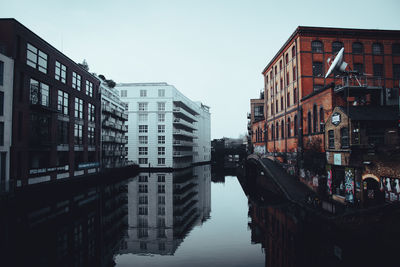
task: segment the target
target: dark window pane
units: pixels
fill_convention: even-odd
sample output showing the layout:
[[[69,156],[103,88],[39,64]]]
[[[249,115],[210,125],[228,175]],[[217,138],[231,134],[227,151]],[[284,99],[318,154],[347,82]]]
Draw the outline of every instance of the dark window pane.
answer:
[[[375,55],[379,55],[383,54],[383,48],[382,44],[378,43],[374,43],[372,46],[372,53]]]
[[[363,44],[359,42],[356,42],[352,44],[352,52],[355,54],[362,54],[363,52]]]
[[[341,42],[333,42],[332,45],[332,53],[334,54],[340,51],[340,50],[343,46],[343,43]]]
[[[312,51],[312,52],[317,53],[322,53],[323,51],[323,45],[321,41],[314,41],[311,43]]]

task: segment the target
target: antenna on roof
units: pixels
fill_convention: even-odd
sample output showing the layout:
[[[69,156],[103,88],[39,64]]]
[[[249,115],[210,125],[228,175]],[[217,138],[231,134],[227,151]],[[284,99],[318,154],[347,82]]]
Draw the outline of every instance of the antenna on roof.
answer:
[[[342,47],[338,53],[334,56],[334,59],[330,66],[328,71],[325,76],[326,79],[334,70],[342,71],[340,72],[345,72],[345,70],[348,64],[347,63],[343,61],[344,47]],[[329,65],[332,60],[332,57],[329,57],[327,61],[328,65]]]

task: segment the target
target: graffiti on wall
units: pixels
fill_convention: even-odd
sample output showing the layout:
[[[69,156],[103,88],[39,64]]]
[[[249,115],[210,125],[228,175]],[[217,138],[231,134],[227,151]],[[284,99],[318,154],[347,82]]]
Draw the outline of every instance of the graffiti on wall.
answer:
[[[354,203],[354,170],[351,168],[346,168],[345,171],[345,198],[347,202]]]
[[[385,194],[385,200],[392,202],[399,201],[400,201],[400,179],[395,178],[381,177],[380,190],[384,192]]]

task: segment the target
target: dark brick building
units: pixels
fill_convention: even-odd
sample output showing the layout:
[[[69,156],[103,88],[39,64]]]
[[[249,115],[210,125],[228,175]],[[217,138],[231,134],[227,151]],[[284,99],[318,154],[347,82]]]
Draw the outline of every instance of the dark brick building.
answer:
[[[15,60],[14,71],[11,160],[10,177],[19,186],[94,173],[99,170],[100,154],[100,98],[98,93],[99,81],[83,67],[79,65],[14,19],[0,19],[0,52]]]

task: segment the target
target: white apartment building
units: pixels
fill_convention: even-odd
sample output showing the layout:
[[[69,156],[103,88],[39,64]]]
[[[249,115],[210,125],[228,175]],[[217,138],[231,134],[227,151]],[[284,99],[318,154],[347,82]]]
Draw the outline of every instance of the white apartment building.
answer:
[[[8,191],[9,190],[10,168],[9,170],[10,162],[10,152],[12,132],[12,114],[13,92],[13,80],[14,60],[0,53],[0,193]]]
[[[198,102],[193,102],[182,94],[173,86],[166,83],[127,83],[117,85],[122,101],[126,102],[128,106],[128,160],[137,163],[141,167],[166,168],[171,168],[175,169],[188,167],[195,163],[208,162],[211,160],[210,114],[208,107]]]
[[[103,76],[102,78],[98,77],[100,81],[101,103],[102,108],[101,119],[102,119],[101,142],[102,151],[101,156],[102,168],[116,168],[125,166],[127,162],[126,158],[127,154],[127,134],[126,136],[127,128],[126,123],[128,116],[125,105],[121,100],[118,92],[115,88],[111,88]]]

